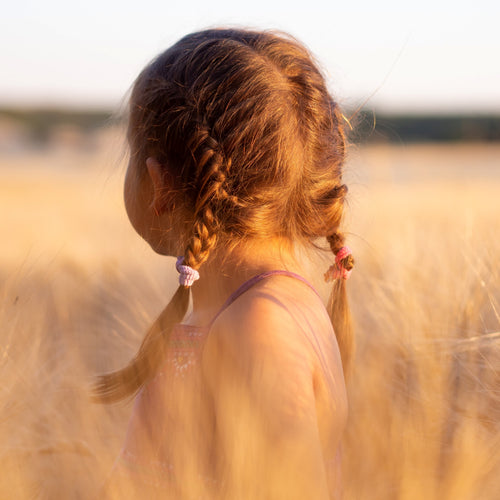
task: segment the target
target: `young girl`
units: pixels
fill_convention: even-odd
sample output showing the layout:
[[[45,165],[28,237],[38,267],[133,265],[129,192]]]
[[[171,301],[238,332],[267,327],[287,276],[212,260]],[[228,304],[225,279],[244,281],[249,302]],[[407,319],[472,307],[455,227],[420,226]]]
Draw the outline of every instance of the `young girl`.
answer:
[[[342,183],[345,143],[341,111],[328,92],[323,77],[304,47],[287,35],[264,32],[213,29],[188,35],[151,62],[136,79],[131,96],[128,133],[131,155],[125,183],[125,205],[132,225],[158,254],[178,257],[179,289],[144,338],[137,354],[125,368],[100,377],[95,393],[101,401],[112,402],[136,395],[124,446],[106,487],[107,496],[115,498],[316,499],[339,498],[340,442],[347,415],[344,375],[352,350],[345,286],[354,262],[339,230],[347,188]],[[326,238],[336,259],[324,277],[334,283],[328,311],[305,276],[298,254],[302,250],[318,244],[318,238]],[[193,311],[186,317],[191,294]]]

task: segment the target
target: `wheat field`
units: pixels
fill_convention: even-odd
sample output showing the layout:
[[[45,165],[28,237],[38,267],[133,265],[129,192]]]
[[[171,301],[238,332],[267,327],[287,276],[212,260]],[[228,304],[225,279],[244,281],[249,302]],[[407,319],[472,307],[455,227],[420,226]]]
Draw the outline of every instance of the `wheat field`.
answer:
[[[350,190],[345,229],[358,264],[348,285],[357,336],[355,369],[349,384],[350,414],[344,445],[344,500],[492,500],[498,498],[500,476],[500,146],[480,144],[418,145],[372,145],[353,148],[345,173]],[[118,453],[131,405],[97,406],[89,401],[88,387],[94,375],[121,366],[135,350],[144,331],[174,291],[173,259],[156,256],[133,232],[126,218],[121,197],[124,162],[121,141],[108,133],[100,147],[87,151],[69,146],[0,154],[0,380],[0,499],[88,499],[96,496]],[[317,266],[318,288],[325,264],[322,256]]]

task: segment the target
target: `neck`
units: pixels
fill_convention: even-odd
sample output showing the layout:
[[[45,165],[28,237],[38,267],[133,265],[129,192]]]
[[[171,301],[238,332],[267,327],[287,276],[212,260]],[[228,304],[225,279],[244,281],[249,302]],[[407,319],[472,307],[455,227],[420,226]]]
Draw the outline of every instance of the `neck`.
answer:
[[[214,252],[206,263],[199,269],[200,279],[192,286],[193,308],[192,313],[185,319],[185,323],[194,325],[203,326],[209,323],[232,292],[249,279],[264,272],[278,269],[292,271],[301,274],[302,270],[295,257],[293,251],[289,246],[275,242],[245,242],[244,248],[240,246],[228,252],[224,250],[224,245],[219,246],[220,250]]]

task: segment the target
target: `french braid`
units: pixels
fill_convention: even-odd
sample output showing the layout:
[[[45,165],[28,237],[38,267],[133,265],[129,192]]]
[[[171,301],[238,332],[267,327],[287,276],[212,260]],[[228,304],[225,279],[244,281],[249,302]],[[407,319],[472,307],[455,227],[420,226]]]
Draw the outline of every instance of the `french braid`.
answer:
[[[195,204],[192,233],[186,246],[183,263],[198,270],[208,258],[217,241],[217,223],[214,213],[213,207],[218,201],[233,198],[229,196],[224,186],[226,166],[217,141],[212,137],[206,125],[201,126],[197,122],[192,136],[187,143],[197,174],[195,182],[198,194]],[[135,395],[142,386],[156,374],[164,358],[163,354],[168,343],[171,332],[175,324],[181,322],[187,311],[189,302],[190,288],[180,285],[169,303],[146,334],[136,355],[125,368],[99,377],[94,389],[94,399],[98,402],[111,403]]]
[[[188,144],[196,165],[197,176],[195,181],[198,193],[194,207],[194,218],[193,231],[185,251],[184,262],[195,269],[199,269],[202,264],[208,259],[210,252],[216,245],[218,224],[214,212],[214,208],[219,200],[230,197],[224,187],[226,177],[224,172],[226,168],[223,155],[221,154],[218,142],[210,135],[210,131],[206,125],[198,125],[194,134]]]

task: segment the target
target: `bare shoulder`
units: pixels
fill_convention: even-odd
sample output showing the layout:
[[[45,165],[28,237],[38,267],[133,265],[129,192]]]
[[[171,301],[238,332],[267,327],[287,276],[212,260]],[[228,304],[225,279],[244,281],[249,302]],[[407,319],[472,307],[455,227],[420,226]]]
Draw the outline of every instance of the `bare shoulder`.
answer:
[[[204,370],[215,389],[232,384],[247,388],[250,392],[259,391],[261,397],[265,397],[262,391],[270,391],[269,398],[286,398],[288,394],[294,394],[294,402],[306,406],[314,400],[313,385],[320,358],[318,349],[325,351],[331,348],[324,343],[331,342],[335,351],[336,343],[327,314],[315,292],[298,280],[277,276],[259,283],[236,300],[215,322],[206,342],[203,358]],[[333,371],[338,371],[335,365],[340,363],[340,358],[334,355],[325,361]]]
[[[316,396],[314,388],[315,354],[308,339],[306,328],[300,318],[302,314],[321,306],[321,302],[307,286],[288,278],[276,277],[265,282],[260,282],[237,299],[215,322],[207,338],[202,358],[203,369],[217,420],[217,457],[222,457],[217,469],[222,470],[225,478],[230,478],[237,493],[230,498],[327,498],[327,481],[324,471],[324,445],[328,448],[331,432],[324,433],[318,416]]]
[[[289,353],[300,351],[300,359],[295,358],[294,362],[311,367],[313,363],[313,354],[300,317],[311,309],[311,302],[320,310],[321,304],[313,291],[308,289],[307,285],[286,277],[277,276],[270,279],[261,281],[241,296],[228,308],[222,313],[214,324],[207,341],[209,349],[216,346],[228,355],[237,355],[240,363],[254,362],[256,357],[260,358],[270,355],[278,362],[283,361]]]
[[[246,421],[246,427],[256,425],[248,421],[254,419],[268,423],[264,426],[272,435],[276,435],[285,428],[291,430],[300,421],[314,421],[313,364],[311,352],[305,348],[306,344],[302,340],[303,334],[288,309],[287,301],[276,295],[267,283],[259,283],[236,300],[215,322],[206,340],[202,360],[204,373],[216,406],[219,410],[219,420],[223,418],[227,429],[234,425],[226,421],[233,418],[241,422]]]

